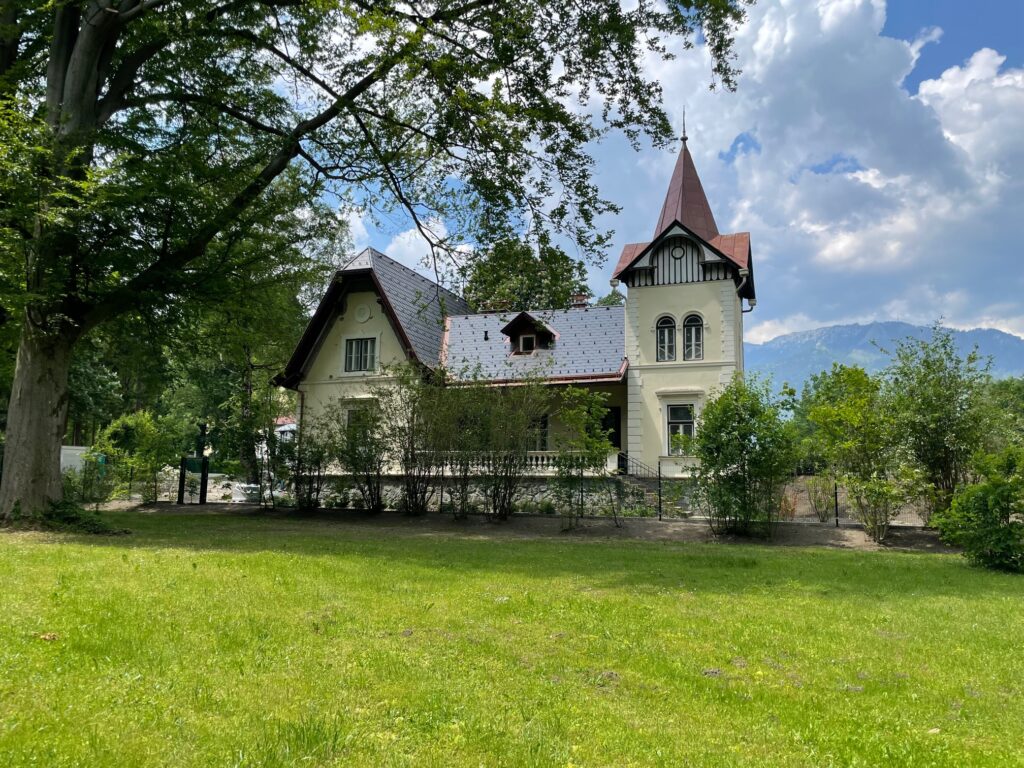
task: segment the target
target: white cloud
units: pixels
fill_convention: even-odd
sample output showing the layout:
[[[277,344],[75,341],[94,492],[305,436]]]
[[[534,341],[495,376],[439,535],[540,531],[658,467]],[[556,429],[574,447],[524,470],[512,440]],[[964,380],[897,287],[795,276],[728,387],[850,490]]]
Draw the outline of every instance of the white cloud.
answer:
[[[795,332],[814,329],[824,324],[819,320],[815,320],[802,313],[785,317],[762,321],[745,330],[744,336],[747,341],[758,344],[766,342],[778,336]]]
[[[910,42],[882,36],[886,10],[883,0],[759,0],[735,38],[741,77],[736,94],[707,91],[710,64],[706,50],[681,51],[673,62],[648,61],[649,72],[664,85],[666,105],[677,127],[685,104],[690,147],[722,230],[751,230],[759,299],[747,338],[758,342],[784,332],[855,319],[900,318],[929,321],[941,315],[952,325],[982,324],[1022,333],[1024,271],[1017,268],[1017,232],[1024,215],[1024,70],[1005,67],[1005,56],[984,48],[911,93],[903,85],[924,46],[941,40],[941,29],[929,27]],[[675,157],[651,151],[630,166],[607,156],[610,152],[628,153],[623,144],[610,145],[599,157],[604,190],[623,206],[623,214],[613,222],[619,245],[649,237]],[[744,151],[728,152],[742,133]]]
[[[418,228],[414,226],[395,235],[385,249],[387,255],[408,267],[428,276],[432,276],[433,268],[433,263],[431,247]],[[447,234],[447,229],[443,221],[433,219],[423,223],[437,239],[443,239]]]
[[[340,214],[348,229],[348,235],[353,251],[357,253],[366,248],[370,242],[370,238],[362,210],[353,207],[342,210]]]
[[[397,261],[432,280],[439,280],[447,286],[456,282],[455,264],[451,255],[439,250],[435,261],[430,244],[418,228],[414,226],[395,235],[384,249],[386,254]],[[450,236],[444,221],[435,218],[421,222],[433,241],[442,242]],[[471,249],[467,244],[447,243],[455,251],[455,260],[459,260],[458,253],[466,253]]]

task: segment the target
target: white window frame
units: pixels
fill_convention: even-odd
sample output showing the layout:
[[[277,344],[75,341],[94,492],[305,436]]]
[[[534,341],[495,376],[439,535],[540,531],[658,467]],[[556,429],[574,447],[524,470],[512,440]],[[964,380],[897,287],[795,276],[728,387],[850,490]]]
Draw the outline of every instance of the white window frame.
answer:
[[[342,366],[343,372],[348,375],[354,375],[377,372],[379,358],[379,335],[371,335],[367,336],[352,336],[344,338],[342,354],[343,355]],[[372,352],[366,356],[370,358],[367,368],[349,368],[349,345],[360,342],[370,342],[372,345]]]
[[[683,361],[700,361],[704,359],[704,320],[699,314],[691,312],[685,315],[682,323],[683,341]],[[699,332],[699,338],[691,339],[691,332]],[[691,319],[694,319],[700,323],[690,323]]]
[[[663,315],[656,320],[655,327],[655,358],[656,362],[674,362],[676,359],[676,341],[677,325],[674,317],[667,315]],[[662,344],[662,332],[666,333],[666,339],[670,343],[670,347]],[[671,325],[662,325],[663,321],[669,321]],[[663,358],[662,353],[663,346],[665,346],[665,355]]]
[[[666,456],[679,457],[687,455],[680,450],[675,449],[672,444],[672,424],[690,424],[690,436],[696,435],[697,407],[695,401],[677,401],[665,403],[664,415]],[[681,408],[690,408],[690,420],[672,420],[672,408]]]
[[[533,354],[537,349],[537,339],[536,334],[521,334],[518,339],[519,345],[519,354]],[[524,340],[528,338],[532,340],[532,348],[529,350],[524,349]]]

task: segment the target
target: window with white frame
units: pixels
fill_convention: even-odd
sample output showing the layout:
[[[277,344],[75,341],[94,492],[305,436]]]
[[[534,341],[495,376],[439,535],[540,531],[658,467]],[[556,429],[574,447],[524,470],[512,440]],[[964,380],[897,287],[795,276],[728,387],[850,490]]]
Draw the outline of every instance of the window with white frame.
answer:
[[[346,339],[345,352],[345,372],[372,371],[376,369],[376,338],[371,338]]]
[[[692,313],[685,318],[683,325],[684,360],[703,360],[703,334],[704,326],[702,318]]]
[[[667,361],[674,361],[676,356],[676,327],[675,320],[671,317],[662,317],[657,321],[656,328],[656,360],[660,362]]]
[[[668,455],[683,455],[683,448],[678,443],[677,437],[694,437],[695,411],[693,403],[668,405],[666,411],[667,419]]]
[[[532,334],[522,334],[519,338],[519,352],[522,354],[529,354],[534,352],[536,348],[536,336]]]

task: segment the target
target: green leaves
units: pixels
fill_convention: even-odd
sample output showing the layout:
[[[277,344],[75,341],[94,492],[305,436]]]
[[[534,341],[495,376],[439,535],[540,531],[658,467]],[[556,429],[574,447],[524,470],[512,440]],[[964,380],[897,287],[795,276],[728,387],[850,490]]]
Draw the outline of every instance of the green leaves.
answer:
[[[524,311],[534,309],[569,309],[573,296],[580,294],[587,295],[585,264],[571,258],[561,249],[551,246],[541,246],[538,250],[522,240],[502,240],[490,248],[475,255],[469,265],[464,295],[476,311]]]
[[[696,470],[698,490],[715,532],[751,533],[757,531],[769,536],[778,517],[782,491],[794,468],[796,455],[794,437],[790,423],[783,419],[780,399],[774,396],[763,381],[736,376],[730,384],[709,401],[700,414],[695,435],[687,447],[700,462]]]
[[[984,459],[979,469],[985,479],[981,483],[963,488],[957,492],[948,510],[939,510],[933,519],[944,540],[963,549],[967,558],[978,565],[1000,570],[1024,572],[1024,449],[1005,449],[1000,454]]]

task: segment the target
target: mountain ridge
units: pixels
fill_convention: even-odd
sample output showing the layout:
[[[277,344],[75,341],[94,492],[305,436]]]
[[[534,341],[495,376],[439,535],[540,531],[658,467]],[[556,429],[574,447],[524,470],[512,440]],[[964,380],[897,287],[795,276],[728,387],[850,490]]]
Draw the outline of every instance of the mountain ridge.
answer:
[[[830,368],[834,362],[850,365],[860,365],[870,372],[877,372],[888,364],[889,358],[883,350],[891,350],[897,342],[908,337],[930,339],[931,327],[896,321],[881,321],[869,323],[839,324],[785,334],[760,344],[744,342],[745,369],[770,378],[777,384],[787,383],[798,388],[813,375]],[[1024,375],[1024,339],[999,330],[979,328],[968,330],[952,330],[955,346],[961,355],[968,354],[976,345],[981,356],[992,358],[992,375],[998,378]]]

